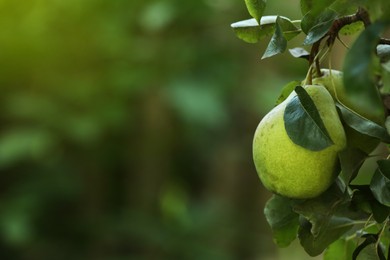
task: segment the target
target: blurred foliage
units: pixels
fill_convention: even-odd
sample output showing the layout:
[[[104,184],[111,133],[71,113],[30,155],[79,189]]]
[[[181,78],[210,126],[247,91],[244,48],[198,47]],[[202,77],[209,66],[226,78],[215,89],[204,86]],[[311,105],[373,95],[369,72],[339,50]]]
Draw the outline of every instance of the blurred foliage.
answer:
[[[260,64],[260,52],[256,57],[258,46],[242,45],[230,28],[231,22],[247,15],[244,4],[233,0],[203,1],[162,0],[158,1],[46,0],[14,1],[0,0],[0,7],[0,184],[0,259],[274,259],[277,253],[261,210],[270,194],[262,189],[252,164],[251,153],[252,134],[262,115],[271,108],[282,86],[289,81],[302,78],[307,65],[302,61],[285,62],[284,56]],[[292,13],[291,7],[286,3],[277,9]]]

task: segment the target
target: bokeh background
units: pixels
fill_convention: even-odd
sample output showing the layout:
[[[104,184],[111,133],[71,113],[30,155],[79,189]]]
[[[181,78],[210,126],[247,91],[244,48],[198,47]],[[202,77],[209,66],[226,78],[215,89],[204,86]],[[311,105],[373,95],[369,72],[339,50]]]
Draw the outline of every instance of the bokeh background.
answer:
[[[260,119],[273,107],[283,85],[290,81],[304,78],[308,64],[285,54],[264,61],[260,60],[268,41],[250,46],[236,38],[229,24],[249,17],[243,0],[159,0],[151,1],[111,0],[38,0],[20,1],[0,0],[0,259],[291,259],[309,259],[297,243],[286,249],[276,249],[262,211],[271,194],[262,187],[254,168],[251,155],[252,136]],[[265,14],[277,14],[296,19],[301,17],[298,1],[269,1]],[[301,39],[291,43],[289,47],[299,46]]]

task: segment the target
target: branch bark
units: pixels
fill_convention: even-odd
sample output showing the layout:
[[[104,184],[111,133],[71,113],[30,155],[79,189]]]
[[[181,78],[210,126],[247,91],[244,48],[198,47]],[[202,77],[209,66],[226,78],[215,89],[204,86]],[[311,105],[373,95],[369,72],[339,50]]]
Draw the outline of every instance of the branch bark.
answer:
[[[331,28],[325,37],[327,36],[329,37],[327,41],[328,45],[332,45],[335,40],[340,30],[345,26],[359,21],[363,22],[364,26],[364,27],[368,27],[371,23],[370,16],[369,18],[369,13],[364,8],[360,7],[359,7],[357,12],[355,14],[346,16],[340,18],[335,20]],[[383,44],[390,45],[390,39],[382,38],[380,38],[378,44]]]

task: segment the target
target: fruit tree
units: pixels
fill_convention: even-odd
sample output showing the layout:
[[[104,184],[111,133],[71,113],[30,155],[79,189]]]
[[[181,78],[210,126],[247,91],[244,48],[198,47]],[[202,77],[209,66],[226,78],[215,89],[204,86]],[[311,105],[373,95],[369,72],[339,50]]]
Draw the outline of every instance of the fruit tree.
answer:
[[[274,108],[261,120],[254,134],[253,147],[253,156],[255,167],[263,185],[274,194],[265,205],[264,213],[273,233],[274,242],[281,247],[286,247],[296,238],[310,256],[323,255],[325,259],[390,259],[390,135],[390,41],[387,37],[390,27],[390,0],[300,0],[302,19],[293,21],[286,17],[277,15],[266,15],[266,0],[244,0],[251,18],[231,25],[238,37],[248,43],[255,43],[271,38],[262,58],[268,58],[284,52],[288,48],[293,58],[299,58],[308,60],[306,75],[284,86]],[[331,53],[335,44],[342,44],[346,49],[342,71],[332,69]],[[290,40],[300,34],[304,36],[301,46],[288,46]],[[373,171],[362,170],[367,162],[374,159],[375,166]],[[344,35],[356,35],[349,47],[343,40]]]

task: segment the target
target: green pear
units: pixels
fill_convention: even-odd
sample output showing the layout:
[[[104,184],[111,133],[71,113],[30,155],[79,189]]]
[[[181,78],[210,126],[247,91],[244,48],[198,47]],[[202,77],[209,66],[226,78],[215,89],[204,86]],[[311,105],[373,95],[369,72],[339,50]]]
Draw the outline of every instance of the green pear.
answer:
[[[325,86],[330,93],[334,99],[363,117],[372,121],[380,125],[383,125],[385,119],[384,110],[380,112],[374,112],[370,110],[362,109],[360,105],[356,101],[349,99],[344,86],[343,79],[343,74],[341,71],[325,69],[320,69],[323,75],[320,77],[314,78],[312,82],[313,84],[317,84]],[[368,154],[372,152],[376,148],[380,142],[380,140],[360,133],[350,127],[346,125],[344,126],[348,141],[348,145],[358,148]]]
[[[350,99],[347,94],[345,88],[343,81],[343,73],[337,70],[321,69],[322,75],[321,77],[317,77],[313,78],[312,83],[313,84],[323,85],[330,93],[335,100],[340,102],[347,107],[354,111],[358,114],[378,124],[383,125],[385,119],[384,110],[378,112],[374,112],[370,110],[362,109],[359,103],[355,101]]]
[[[312,151],[296,144],[290,139],[286,131],[284,123],[284,112],[287,104],[296,94],[294,90],[287,99],[271,110],[260,122],[255,133],[253,143],[253,156],[256,169],[261,180],[265,187],[276,194],[291,198],[303,199],[316,197],[326,190],[334,181],[337,176],[338,170],[338,152],[345,148],[346,144],[346,136],[335,106],[334,100],[325,87],[318,85],[309,85],[304,87],[316,106],[326,129],[333,142],[331,146],[319,151]]]

